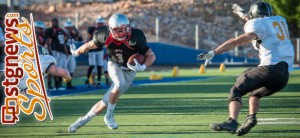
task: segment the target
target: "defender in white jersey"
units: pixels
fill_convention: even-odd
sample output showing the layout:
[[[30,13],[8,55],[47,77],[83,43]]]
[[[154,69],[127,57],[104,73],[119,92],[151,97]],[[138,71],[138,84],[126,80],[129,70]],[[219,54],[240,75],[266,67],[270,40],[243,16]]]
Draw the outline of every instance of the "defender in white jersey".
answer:
[[[288,81],[289,76],[289,72],[291,72],[294,58],[294,52],[292,44],[289,37],[288,27],[285,18],[278,16],[273,16],[272,8],[267,2],[256,2],[251,5],[249,12],[245,13],[243,9],[235,3],[233,6],[233,11],[243,19],[247,21],[244,27],[245,33],[236,38],[233,38],[225,42],[215,49],[207,53],[198,54],[198,60],[205,60],[205,66],[213,58],[215,54],[219,54],[246,43],[252,42],[255,49],[259,51],[260,63],[258,67],[249,69],[245,71],[238,77],[236,82],[230,91],[229,100],[229,119],[225,122],[212,124],[210,125],[213,130],[220,131],[226,131],[237,134],[239,136],[247,134],[257,123],[256,114],[259,110],[260,98],[271,95],[279,91],[285,87]],[[242,106],[242,97],[248,93],[250,93],[249,102],[249,113],[241,127],[237,129],[238,124],[237,121],[239,112]]]
[[[58,76],[62,77],[64,82],[68,82],[71,81],[72,77],[71,77],[69,72],[66,70],[57,66],[56,65],[56,61],[54,57],[50,55],[49,55],[48,51],[44,46],[40,45],[38,45],[39,51],[39,55],[40,63],[43,75],[45,76],[48,74],[55,75],[53,76]],[[29,77],[26,72],[25,74],[24,72],[24,76],[20,81],[18,87],[20,90],[25,92],[27,88],[26,81]],[[20,53],[24,53],[24,51],[28,51],[28,49],[24,47],[20,47]],[[23,67],[23,63],[21,60],[19,63],[19,66]],[[34,61],[34,66],[37,67],[37,66]]]

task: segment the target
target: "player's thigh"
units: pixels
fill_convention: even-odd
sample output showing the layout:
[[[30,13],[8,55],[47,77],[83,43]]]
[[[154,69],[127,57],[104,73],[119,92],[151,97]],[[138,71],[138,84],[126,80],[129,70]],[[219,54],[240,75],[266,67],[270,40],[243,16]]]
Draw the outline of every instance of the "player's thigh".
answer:
[[[99,66],[103,66],[104,59],[103,58],[104,54],[103,50],[96,53],[96,65]]]
[[[116,87],[124,87],[125,83],[125,78],[123,72],[123,71],[119,66],[119,65],[111,61],[109,61],[108,64],[108,71],[110,75],[111,79],[115,86]]]
[[[125,79],[125,81],[128,82],[126,83],[130,85],[134,79],[136,75],[136,72],[134,71],[129,70],[131,71],[123,71],[123,72]]]
[[[272,95],[277,92],[278,92],[283,89],[286,85],[282,84],[279,84],[279,85],[275,87],[273,86],[264,86],[260,88],[255,90],[252,92],[251,92],[249,96],[254,96],[259,97],[259,98],[268,96]]]
[[[122,94],[126,92],[126,91],[130,86],[134,79],[136,75],[136,72],[132,71],[123,71],[123,72],[125,79],[125,83],[126,83],[124,88],[121,92],[120,94]]]
[[[253,91],[250,95],[253,96],[260,97],[269,96],[281,90],[287,85],[289,77],[289,73],[287,71],[287,66],[284,72],[283,70],[282,70],[276,66],[272,66],[270,70],[270,78],[269,80],[265,82],[264,86],[260,88]]]
[[[90,52],[88,53],[89,57],[88,55],[89,63],[90,66],[95,66],[96,65],[96,61],[95,52]]]
[[[264,69],[263,69],[260,67],[255,67],[257,68],[252,68],[248,69],[241,74],[237,79],[235,84],[234,85],[231,89],[231,97],[240,97],[263,86],[264,85],[263,83],[267,78],[268,80],[269,73],[268,75],[268,70]]]
[[[56,61],[54,57],[50,55],[40,55],[40,65],[41,63],[42,72],[47,74],[49,67],[49,66],[53,64],[56,65]]]

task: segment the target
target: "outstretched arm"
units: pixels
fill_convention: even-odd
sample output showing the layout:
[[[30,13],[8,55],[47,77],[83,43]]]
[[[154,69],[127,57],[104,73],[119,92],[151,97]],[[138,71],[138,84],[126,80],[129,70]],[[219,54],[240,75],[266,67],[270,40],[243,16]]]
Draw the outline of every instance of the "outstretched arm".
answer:
[[[221,45],[215,49],[213,50],[214,54],[220,54],[227,51],[232,49],[238,46],[240,46],[244,44],[248,43],[258,38],[257,37],[255,34],[251,33],[247,33],[242,35],[241,35],[236,38],[233,38],[228,40]]]
[[[77,49],[72,46],[72,48],[71,53],[75,56],[79,56],[79,55],[87,52],[91,49],[96,49],[97,47],[93,41],[92,40],[86,43],[81,46],[76,50]]]
[[[240,37],[230,39],[225,42],[221,45],[215,49],[209,52],[202,53],[197,56],[197,59],[200,60],[206,60],[205,62],[205,66],[209,65],[208,64],[216,54],[220,54],[227,51],[232,49],[238,46],[240,46],[247,43],[251,42],[253,40],[257,39],[257,35],[256,35],[252,33],[248,33],[244,34],[239,36]]]

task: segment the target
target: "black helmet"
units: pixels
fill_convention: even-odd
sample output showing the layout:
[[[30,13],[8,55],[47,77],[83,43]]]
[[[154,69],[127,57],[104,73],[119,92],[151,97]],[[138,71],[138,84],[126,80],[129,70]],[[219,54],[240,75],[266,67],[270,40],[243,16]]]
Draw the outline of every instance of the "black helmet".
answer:
[[[271,16],[273,15],[273,11],[271,6],[268,3],[264,2],[256,2],[252,4],[248,13],[250,17],[250,19],[254,18],[258,18]]]

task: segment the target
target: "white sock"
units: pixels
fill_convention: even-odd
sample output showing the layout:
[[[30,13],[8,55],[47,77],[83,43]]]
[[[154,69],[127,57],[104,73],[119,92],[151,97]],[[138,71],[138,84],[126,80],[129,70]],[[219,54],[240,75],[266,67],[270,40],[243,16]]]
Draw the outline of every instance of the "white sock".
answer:
[[[95,108],[93,108],[86,114],[86,118],[87,117],[91,119],[96,116],[96,113],[92,110]]]
[[[114,104],[108,103],[108,107],[107,107],[110,111],[114,111],[116,104]]]
[[[111,116],[111,115],[114,111],[116,104],[112,104],[108,103],[107,112],[105,113],[109,116]]]

